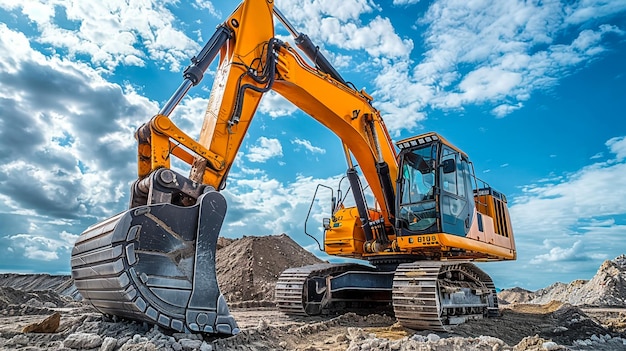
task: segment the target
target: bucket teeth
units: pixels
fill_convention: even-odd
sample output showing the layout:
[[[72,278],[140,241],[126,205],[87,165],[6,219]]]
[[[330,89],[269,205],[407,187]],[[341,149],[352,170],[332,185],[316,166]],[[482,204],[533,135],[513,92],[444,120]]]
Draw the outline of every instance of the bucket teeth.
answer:
[[[87,302],[104,314],[116,315],[157,324],[165,328],[183,332],[196,332],[228,334],[237,334],[239,329],[228,308],[225,298],[220,292],[216,277],[215,265],[216,243],[226,211],[226,201],[218,191],[208,191],[200,196],[195,206],[183,207],[167,204],[154,204],[133,208],[88,228],[78,239],[72,252],[72,275],[79,291]]]

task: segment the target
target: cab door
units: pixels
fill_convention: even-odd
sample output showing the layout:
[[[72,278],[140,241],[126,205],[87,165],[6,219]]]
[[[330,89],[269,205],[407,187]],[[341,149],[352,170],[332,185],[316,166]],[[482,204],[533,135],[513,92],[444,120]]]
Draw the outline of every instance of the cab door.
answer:
[[[445,233],[464,236],[468,233],[472,220],[471,216],[474,214],[474,205],[469,164],[468,160],[463,157],[456,151],[444,145],[442,148],[440,164],[440,177],[439,181],[440,191],[440,209],[442,224],[442,231]]]

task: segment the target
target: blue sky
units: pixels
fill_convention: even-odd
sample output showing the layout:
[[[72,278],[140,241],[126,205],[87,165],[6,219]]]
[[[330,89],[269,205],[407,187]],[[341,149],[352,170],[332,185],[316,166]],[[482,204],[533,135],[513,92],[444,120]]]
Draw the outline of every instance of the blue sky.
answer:
[[[556,282],[591,278],[602,262],[626,252],[626,1],[543,1],[540,5],[527,1],[401,0],[378,2],[363,0],[278,0],[275,5],[322,49],[345,78],[373,96],[394,140],[431,130],[439,132],[470,155],[478,176],[508,196],[518,250],[516,262],[481,264],[500,288],[519,286],[534,290]],[[134,129],[154,115],[181,82],[181,71],[237,4],[213,1],[76,2],[61,0],[20,2],[0,0],[0,257],[0,271],[69,273],[69,255],[75,239],[85,228],[126,208],[129,184],[136,178]],[[335,187],[346,168],[339,139],[276,94],[265,95],[224,190],[230,208],[222,234],[228,237],[287,233],[299,243],[323,257],[312,240],[303,234],[303,223],[317,183]],[[212,81],[213,65],[202,84],[194,89],[173,114],[174,121],[191,135],[198,134]],[[324,201],[315,204],[313,218],[320,223],[329,207]],[[278,24],[277,37],[289,41],[288,33]],[[312,221],[307,228],[321,238],[318,224]]]

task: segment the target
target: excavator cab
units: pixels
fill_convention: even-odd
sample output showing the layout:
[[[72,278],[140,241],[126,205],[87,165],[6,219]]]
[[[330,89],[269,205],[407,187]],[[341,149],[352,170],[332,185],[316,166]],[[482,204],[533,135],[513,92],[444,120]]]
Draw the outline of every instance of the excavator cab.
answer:
[[[400,174],[397,185],[398,203],[397,225],[400,236],[433,233],[446,233],[463,236],[467,234],[471,225],[474,207],[472,180],[473,176],[467,155],[457,149],[435,133],[429,133],[399,142]]]
[[[402,140],[396,143],[400,151],[398,155],[399,170],[396,185],[396,216],[395,220],[397,247],[408,252],[427,255],[462,259],[507,260],[516,258],[515,246],[506,197],[475,176],[472,165],[465,153],[436,133],[431,132]]]

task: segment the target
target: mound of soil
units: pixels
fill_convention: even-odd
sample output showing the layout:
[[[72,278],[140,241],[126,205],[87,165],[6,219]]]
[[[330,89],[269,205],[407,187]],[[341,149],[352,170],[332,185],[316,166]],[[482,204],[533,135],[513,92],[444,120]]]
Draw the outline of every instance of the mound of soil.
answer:
[[[76,300],[82,299],[73,283],[73,279],[68,275],[31,274],[25,274],[5,273],[0,275],[0,287],[10,287],[18,290],[31,291],[52,290],[60,295],[69,296]]]
[[[566,284],[561,282],[557,282],[547,287],[534,292],[517,287],[510,289],[504,289],[498,293],[499,300],[503,302],[503,305],[510,304],[524,303],[545,304],[551,301],[558,301],[569,304],[579,306],[622,307],[626,304],[626,255],[621,255],[612,260],[605,260],[591,280],[578,279]]]
[[[279,276],[285,269],[323,262],[296,243],[286,233],[281,235],[265,236],[260,237],[248,236],[233,240],[229,244],[227,239],[220,242],[223,246],[217,250],[216,259],[216,267],[218,282],[222,293],[229,303],[245,301],[273,301],[275,284]]]
[[[33,290],[54,290],[68,281],[72,278],[67,275],[32,274],[25,274],[5,273],[0,275],[0,286],[9,286],[16,289],[32,291]]]
[[[54,308],[64,307],[73,300],[70,298],[61,296],[53,290],[43,290],[27,291],[15,289],[5,286],[0,286],[0,315],[11,316],[30,314],[48,314]]]
[[[514,345],[522,341],[525,337],[536,335],[546,339],[550,339],[560,344],[571,345],[577,340],[589,338],[593,336],[609,335],[620,336],[590,318],[578,307],[554,301],[545,305],[529,304],[521,304],[502,310],[500,317],[490,318],[474,321],[469,321],[454,328],[454,334],[466,337],[474,337],[482,335],[491,336],[499,338],[509,345]]]
[[[624,306],[626,303],[626,255],[622,255],[612,260],[607,260],[601,265],[596,274],[591,280],[575,280],[568,284],[556,283],[544,289],[541,289],[535,292],[535,298],[529,301],[533,303],[546,303],[552,300],[556,300],[574,305],[599,306]]]
[[[504,302],[504,304],[519,303],[527,303],[535,297],[534,292],[518,287],[509,289],[505,289],[499,292],[497,295],[500,302]]]

